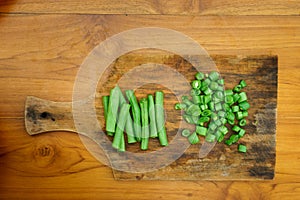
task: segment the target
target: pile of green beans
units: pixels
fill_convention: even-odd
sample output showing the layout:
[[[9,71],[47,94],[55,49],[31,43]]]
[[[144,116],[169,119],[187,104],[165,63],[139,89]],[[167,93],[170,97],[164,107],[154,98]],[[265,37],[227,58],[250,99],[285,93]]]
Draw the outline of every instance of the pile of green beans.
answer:
[[[224,90],[224,79],[221,79],[220,74],[217,72],[213,71],[208,74],[206,74],[199,72],[195,75],[195,79],[191,83],[192,88],[190,92],[190,96],[182,96],[182,102],[175,104],[175,109],[184,111],[183,117],[186,122],[191,124],[195,124],[195,131],[191,133],[191,131],[187,129],[182,130],[182,136],[187,137],[189,142],[192,144],[196,144],[200,142],[198,135],[205,137],[206,142],[214,142],[216,141],[221,142],[225,140],[225,144],[230,145],[237,143],[240,138],[243,137],[246,131],[242,128],[247,124],[246,118],[248,115],[248,110],[250,106],[248,102],[246,93],[241,90],[247,86],[246,81],[242,80],[232,89]],[[245,145],[240,144],[237,151],[245,153],[247,149]],[[229,136],[229,128],[231,125],[233,134]]]
[[[148,149],[149,138],[158,138],[161,145],[166,146],[168,145],[168,141],[165,127],[164,108],[163,106],[164,102],[164,93],[161,91],[155,91],[155,102],[153,95],[149,94],[147,98],[143,98],[138,102],[133,90],[129,90],[125,91],[127,102],[119,86],[117,86],[111,90],[109,96],[103,96],[102,101],[104,109],[104,115],[106,123],[106,131],[108,135],[113,137],[112,147],[121,152],[126,151],[125,138],[124,132],[126,132],[127,142],[129,144],[140,142],[140,147],[143,151]]]

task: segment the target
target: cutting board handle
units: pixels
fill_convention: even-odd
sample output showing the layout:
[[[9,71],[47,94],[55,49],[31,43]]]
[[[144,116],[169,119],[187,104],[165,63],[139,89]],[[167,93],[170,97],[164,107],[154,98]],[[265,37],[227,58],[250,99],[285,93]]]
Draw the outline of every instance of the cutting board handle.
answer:
[[[25,107],[25,123],[26,129],[29,135],[34,135],[46,132],[55,131],[67,131],[76,132],[76,129],[74,123],[72,112],[72,102],[56,102],[42,99],[32,96],[28,96],[26,100]]]

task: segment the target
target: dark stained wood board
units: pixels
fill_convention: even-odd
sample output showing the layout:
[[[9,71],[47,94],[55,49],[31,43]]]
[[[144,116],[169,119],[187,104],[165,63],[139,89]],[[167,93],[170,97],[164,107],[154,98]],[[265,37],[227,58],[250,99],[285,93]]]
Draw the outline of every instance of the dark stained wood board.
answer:
[[[275,161],[276,116],[277,94],[277,56],[231,56],[217,55],[212,57],[216,64],[220,73],[225,80],[225,88],[231,88],[242,79],[246,80],[248,86],[246,90],[251,107],[249,111],[248,124],[245,128],[247,133],[240,141],[248,147],[248,152],[244,154],[237,152],[237,145],[232,145],[230,148],[223,143],[218,143],[206,158],[199,159],[198,155],[201,144],[190,146],[188,150],[177,160],[168,166],[153,172],[143,173],[130,173],[114,170],[113,169],[114,177],[119,180],[188,180],[256,180],[273,179],[274,175]],[[108,68],[100,79],[98,86],[98,94],[96,102],[97,115],[100,123],[104,128],[103,107],[102,109],[101,96],[109,94],[110,89],[129,71],[140,65],[150,63],[160,63],[169,66],[185,76],[187,80],[192,80],[197,70],[181,57],[164,52],[146,53],[142,53],[134,52],[120,57]],[[146,96],[146,94],[153,94],[157,90],[163,90],[165,93],[166,125],[169,141],[171,141],[178,132],[179,123],[181,120],[181,112],[173,109],[174,105],[177,101],[175,95],[167,88],[157,84],[148,84],[136,89],[135,93],[138,99]],[[147,153],[161,148],[156,139],[151,139],[149,145],[149,151],[142,153]],[[138,79],[138,75],[135,80],[120,84],[122,90],[129,89]],[[133,145],[127,145],[127,151],[136,152],[142,152],[139,148],[138,143]],[[153,83],[157,82],[161,77],[159,66],[154,73],[158,76],[152,76]],[[187,89],[178,87],[178,93],[181,95],[189,94]],[[95,149],[95,153],[101,153],[95,144],[86,142],[86,144],[94,146],[89,149]],[[203,71],[210,71],[205,66],[202,66]],[[185,138],[180,138],[181,142],[187,142]],[[182,128],[187,127],[192,128],[186,124]]]
[[[274,178],[275,158],[276,111],[277,99],[277,56],[227,56],[217,55],[212,57],[216,64],[218,69],[225,81],[225,87],[229,89],[238,84],[239,80],[244,79],[249,85],[245,88],[251,107],[249,111],[248,124],[245,128],[247,133],[240,141],[248,147],[248,152],[244,154],[237,152],[237,145],[233,145],[229,147],[223,143],[217,144],[207,157],[203,159],[198,159],[198,154],[201,144],[192,146],[177,160],[169,166],[154,172],[148,173],[129,173],[113,170],[115,178],[124,180],[133,179],[145,179],[154,180],[158,179],[177,180],[210,179],[214,180],[235,179],[239,180],[270,179]],[[119,58],[109,69],[100,81],[101,88],[99,88],[100,93],[104,93],[109,94],[107,88],[112,88],[118,79],[129,70],[144,63],[161,63],[170,66],[185,76],[189,80],[193,80],[195,74],[197,70],[179,56],[169,54],[153,55],[135,54],[137,55],[127,55]],[[139,99],[146,96],[147,93],[154,94],[155,90],[163,89],[165,93],[165,106],[167,118],[166,124],[169,140],[172,140],[178,129],[181,118],[181,112],[174,110],[173,106],[177,101],[176,97],[166,88],[156,85],[149,85],[136,89],[136,94]],[[153,139],[150,142],[149,149],[154,150],[160,148],[157,140]],[[134,152],[140,152],[138,145],[128,145],[128,150]],[[157,70],[157,78],[152,76],[153,82],[157,81],[161,76]],[[182,95],[188,94],[189,91],[182,90]],[[128,89],[124,83],[122,90]],[[203,71],[210,70],[203,67]],[[100,114],[103,107],[99,107]],[[128,85],[133,85],[133,83],[128,83]],[[103,121],[102,117],[99,121]]]

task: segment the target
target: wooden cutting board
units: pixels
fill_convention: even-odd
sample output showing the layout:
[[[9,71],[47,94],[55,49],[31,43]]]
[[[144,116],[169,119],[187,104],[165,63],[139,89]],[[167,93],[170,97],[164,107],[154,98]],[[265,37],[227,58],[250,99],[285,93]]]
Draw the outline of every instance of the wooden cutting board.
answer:
[[[237,145],[228,146],[219,142],[205,158],[199,159],[199,150],[203,141],[199,144],[190,146],[181,157],[165,167],[152,172],[140,173],[130,173],[113,169],[114,179],[123,180],[235,180],[258,180],[273,179],[275,171],[276,116],[277,100],[277,83],[278,61],[277,56],[268,56],[264,55],[254,56],[214,55],[212,58],[225,81],[225,88],[230,89],[242,79],[246,81],[248,85],[245,89],[251,106],[249,110],[248,123],[245,127],[247,133],[240,141],[247,146],[248,150],[246,154],[237,152]],[[95,103],[99,123],[104,127],[104,118],[101,97],[109,94],[110,89],[114,87],[121,77],[137,66],[147,63],[159,63],[168,66],[182,74],[189,81],[193,80],[197,70],[181,57],[164,52],[140,53],[135,52],[119,57],[104,73],[99,81]],[[62,130],[76,132],[73,120],[71,102],[54,102],[33,97],[27,97],[25,109],[25,121],[27,132],[31,135],[52,131]],[[154,83],[144,85],[134,90],[138,99],[162,89],[165,94],[166,126],[169,141],[171,142],[179,131],[178,129],[181,119],[181,112],[174,109],[174,104],[178,101],[175,95],[169,89],[155,83],[161,78],[161,70],[156,70],[150,78]],[[83,141],[92,154],[102,154],[101,149],[90,139],[83,136]],[[149,145],[149,152],[161,149],[156,139],[151,139]],[[127,151],[140,154],[139,144],[126,145]],[[184,95],[190,92],[184,87],[178,87],[178,93]],[[133,84],[128,82],[121,85],[122,90],[128,89]],[[186,123],[181,128],[190,127]],[[186,138],[181,138],[182,142],[186,142]]]

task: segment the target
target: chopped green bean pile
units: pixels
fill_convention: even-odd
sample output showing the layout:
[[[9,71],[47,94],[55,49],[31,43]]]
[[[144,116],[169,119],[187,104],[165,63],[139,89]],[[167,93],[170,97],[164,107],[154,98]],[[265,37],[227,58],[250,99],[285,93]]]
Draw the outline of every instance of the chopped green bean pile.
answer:
[[[242,91],[247,85],[243,79],[232,89],[224,89],[224,79],[221,78],[218,72],[213,71],[208,74],[206,74],[199,72],[195,75],[195,79],[191,83],[192,88],[190,92],[190,97],[186,96],[182,96],[182,102],[175,104],[175,110],[184,110],[183,119],[190,124],[196,124],[195,132],[192,132],[187,129],[182,130],[182,136],[187,137],[190,144],[195,144],[199,143],[198,135],[205,137],[206,142],[223,142],[228,145],[231,145],[238,142],[239,139],[244,136],[246,132],[244,128],[247,122],[246,119],[250,105],[248,102],[246,93]],[[245,153],[246,151],[246,146],[239,144],[238,151]],[[233,134],[226,136],[229,131],[228,129],[231,125]]]
[[[164,102],[164,93],[160,91],[155,92],[155,103],[153,95],[149,94],[146,98],[142,98],[139,102],[134,94],[133,90],[128,90],[125,92],[128,102],[126,100],[118,86],[117,86],[110,91],[110,96],[103,96],[102,100],[104,111],[104,115],[106,123],[106,131],[108,135],[113,137],[112,147],[121,152],[126,151],[125,137],[124,132],[126,132],[127,142],[129,144],[140,142],[140,147],[143,151],[148,149],[149,138],[157,138],[162,146],[168,146],[168,141],[165,127],[164,110],[163,106]]]

